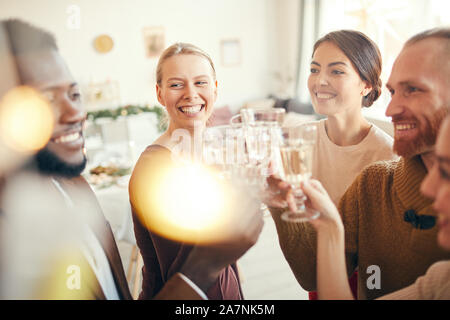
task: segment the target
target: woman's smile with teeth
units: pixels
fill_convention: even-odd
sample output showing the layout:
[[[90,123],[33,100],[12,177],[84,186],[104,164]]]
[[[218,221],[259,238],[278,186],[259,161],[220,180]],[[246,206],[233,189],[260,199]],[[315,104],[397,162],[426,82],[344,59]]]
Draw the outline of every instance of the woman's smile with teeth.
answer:
[[[199,105],[186,106],[182,106],[178,108],[181,112],[188,114],[194,114],[199,112],[203,109],[204,105],[202,104],[197,104]]]
[[[335,95],[330,93],[323,93],[317,92],[316,94],[317,98],[322,99],[330,99],[335,97]]]

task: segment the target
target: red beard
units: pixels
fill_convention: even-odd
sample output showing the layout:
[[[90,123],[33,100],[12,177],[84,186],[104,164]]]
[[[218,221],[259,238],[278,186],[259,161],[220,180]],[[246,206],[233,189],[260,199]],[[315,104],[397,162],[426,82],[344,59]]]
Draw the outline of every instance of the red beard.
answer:
[[[443,108],[434,114],[431,120],[429,120],[423,125],[414,117],[415,122],[419,124],[419,134],[417,138],[412,141],[406,141],[399,139],[395,139],[393,147],[394,152],[403,157],[408,158],[428,152],[432,151],[434,147],[440,126],[443,120],[449,112],[448,108]],[[400,117],[393,117],[392,121],[394,123],[397,121],[404,120]]]

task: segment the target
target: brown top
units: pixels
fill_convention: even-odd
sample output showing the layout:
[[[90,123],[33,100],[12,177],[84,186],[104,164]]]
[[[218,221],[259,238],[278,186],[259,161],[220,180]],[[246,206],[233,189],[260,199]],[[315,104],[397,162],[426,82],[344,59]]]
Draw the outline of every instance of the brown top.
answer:
[[[161,181],[157,181],[158,173],[167,168],[172,161],[170,150],[158,145],[152,145],[147,148],[141,156],[133,172],[130,182],[130,199],[133,215],[134,228],[137,244],[141,252],[144,264],[143,269],[143,276],[142,291],[138,299],[151,299],[158,293],[171,276],[175,275],[181,268],[193,247],[181,242],[170,240],[147,229],[146,226],[151,226],[151,221],[144,226],[139,217],[150,216],[138,210],[143,210],[139,203],[139,198],[141,194],[135,190],[142,187],[142,185],[138,185],[136,176],[140,179],[144,177],[148,191],[144,196],[148,198],[152,192],[151,190],[159,185]],[[242,293],[236,267],[234,264],[224,269],[221,273],[215,284],[210,288],[206,294],[209,299],[222,300],[238,300],[242,299]],[[147,210],[152,210],[152,202]],[[152,159],[151,166],[148,161],[148,159]],[[157,164],[153,161],[158,158]],[[161,201],[160,198],[155,201]]]
[[[436,214],[432,208],[432,201],[424,197],[420,192],[420,185],[426,174],[426,169],[419,156],[411,159],[402,158],[397,161],[378,162],[365,168],[345,193],[340,202],[339,209],[344,222],[347,268],[349,276],[358,265],[358,299],[373,299],[410,285],[434,263],[440,260],[450,259],[450,254],[437,246],[437,225],[427,229],[416,228],[412,223],[405,221],[405,212],[412,209],[416,215],[429,215],[435,218]],[[308,291],[316,290],[316,234],[312,226],[306,223],[287,223],[280,219],[280,210],[272,209],[272,215],[275,221],[282,251],[301,286]],[[380,271],[380,288],[368,289],[367,280],[372,283],[370,276],[374,274],[369,266],[378,266]]]

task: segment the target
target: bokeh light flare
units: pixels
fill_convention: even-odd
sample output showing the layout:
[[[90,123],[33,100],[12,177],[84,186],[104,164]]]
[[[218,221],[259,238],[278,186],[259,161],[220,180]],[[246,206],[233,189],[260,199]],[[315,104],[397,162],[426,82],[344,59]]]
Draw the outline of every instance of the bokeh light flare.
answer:
[[[42,97],[40,93],[31,87],[21,86],[13,89],[6,93],[0,102],[0,135],[3,144],[15,152],[27,154],[31,153],[44,147],[51,136],[53,128],[54,119],[51,107],[46,99]]]
[[[149,230],[170,239],[187,243],[209,243],[218,241],[226,236],[223,229],[228,223],[230,208],[230,188],[216,171],[198,164],[168,164],[153,154],[153,158],[142,167],[142,163],[131,185],[133,206],[141,221]],[[152,165],[159,161],[157,169]]]
[[[223,198],[222,189],[214,175],[203,167],[198,165],[187,165],[174,168],[169,172],[160,189],[157,198],[161,200],[161,210],[167,213],[167,219],[169,223],[179,224],[188,230],[200,231],[214,225],[220,219],[221,211],[223,207]]]

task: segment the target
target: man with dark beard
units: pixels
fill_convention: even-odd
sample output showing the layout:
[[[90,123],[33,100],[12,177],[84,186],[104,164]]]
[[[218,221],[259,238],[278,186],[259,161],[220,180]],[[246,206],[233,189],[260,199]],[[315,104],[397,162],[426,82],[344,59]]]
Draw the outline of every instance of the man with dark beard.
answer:
[[[393,120],[395,132],[394,150],[402,157],[398,161],[379,162],[365,168],[345,193],[339,204],[345,230],[345,247],[347,262],[347,271],[349,275],[358,267],[358,299],[372,299],[410,285],[430,267],[434,262],[450,258],[449,253],[439,248],[436,243],[436,213],[432,207],[432,201],[420,193],[420,185],[434,161],[434,147],[439,127],[450,107],[450,28],[429,30],[417,35],[407,41],[395,62],[387,85],[392,97],[385,114]],[[284,222],[280,217],[282,202],[275,208],[271,208],[272,215],[276,223],[281,247],[289,264],[301,286],[308,291],[316,290],[316,246],[322,239],[317,237],[311,225],[300,223],[296,224]],[[282,182],[274,178],[270,185],[276,185],[284,191],[278,200],[288,200],[289,188]]]
[[[39,284],[29,287],[34,290],[39,289],[37,295],[30,293],[26,296],[8,294],[9,288],[3,288],[5,292],[4,296],[12,298],[69,299],[131,299],[120,256],[109,224],[104,217],[95,195],[89,185],[80,175],[86,164],[84,148],[83,125],[87,114],[82,107],[79,89],[58,51],[54,38],[49,33],[17,20],[9,20],[3,22],[9,35],[10,43],[14,54],[21,83],[36,89],[48,100],[53,109],[54,119],[53,133],[48,143],[35,157],[38,170],[43,179],[39,180],[39,186],[44,194],[51,189],[51,199],[33,195],[36,204],[28,197],[22,195],[23,184],[14,192],[6,193],[20,194],[17,202],[31,201],[31,206],[42,207],[48,211],[58,208],[55,217],[62,220],[65,228],[70,227],[71,220],[79,223],[81,219],[72,219],[73,215],[82,217],[80,225],[75,225],[81,245],[74,254],[71,248],[63,247],[61,257],[43,277]],[[160,299],[204,299],[204,294],[213,283],[223,268],[243,255],[256,241],[262,229],[263,221],[255,205],[253,212],[244,223],[244,228],[238,228],[230,237],[215,245],[207,246],[195,246],[182,269],[184,274],[178,273],[171,277],[155,298]],[[35,224],[30,229],[47,229],[49,234],[58,234],[54,229],[58,226],[51,221],[47,224],[35,218],[37,213],[33,212],[28,216],[34,220],[25,220],[25,224],[35,220]],[[72,283],[70,270],[78,270],[79,279]],[[57,245],[61,246],[59,238],[49,238]],[[23,170],[29,172],[32,165]],[[35,265],[23,267],[35,269]],[[12,209],[12,217],[17,213]]]

